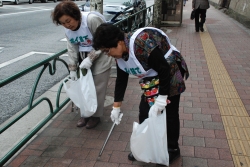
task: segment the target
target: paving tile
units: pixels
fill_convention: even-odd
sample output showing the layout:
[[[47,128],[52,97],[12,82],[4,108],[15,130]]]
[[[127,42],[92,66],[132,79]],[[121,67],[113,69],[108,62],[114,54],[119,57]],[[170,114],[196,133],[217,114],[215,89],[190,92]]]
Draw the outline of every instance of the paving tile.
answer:
[[[181,156],[184,157],[194,157],[194,148],[196,147],[192,146],[180,146]]]
[[[119,167],[119,163],[114,163],[100,162],[96,162],[94,166],[95,167]]]
[[[207,159],[198,158],[188,157],[182,157],[183,161],[183,164],[185,164],[185,167],[208,167],[207,160]],[[213,166],[215,167],[217,165]]]
[[[27,146],[20,154],[21,155],[25,155],[29,156],[32,155],[36,156],[40,156],[43,152],[48,146],[49,145],[35,145],[31,144]]]
[[[74,159],[69,166],[70,167],[94,167],[94,166],[96,162],[96,161],[82,160],[80,160]]]
[[[64,146],[71,147],[82,147],[82,146],[86,139],[79,137],[68,137],[63,143],[62,145]]]
[[[194,129],[192,128],[180,128],[180,135],[185,136],[194,136]]]
[[[128,157],[129,152],[123,152],[117,151],[113,151],[113,153],[110,158],[110,162],[113,163],[129,164],[132,164],[132,161],[128,160],[127,155]]]
[[[71,129],[75,129],[77,122],[77,121],[73,121],[69,120],[71,121],[65,120],[67,121],[61,121],[61,123],[56,127],[58,128]],[[77,120],[79,119],[77,116]],[[53,126],[51,127],[55,127],[57,126]]]
[[[51,123],[51,127],[55,128],[59,127],[62,123],[63,122],[65,121],[59,120],[55,120]]]
[[[185,96],[184,97],[184,101],[189,101],[194,103],[195,102],[201,102],[200,98],[199,97]],[[183,95],[180,96],[183,97]]]
[[[215,137],[215,131],[214,130],[206,129],[196,129],[198,128],[194,129],[194,136],[199,137],[216,138]]]
[[[108,150],[114,150],[121,151],[125,151],[126,145],[127,147],[128,142],[120,141],[115,141],[109,140],[107,144],[106,145],[105,149]]]
[[[40,166],[43,166],[49,161],[50,157],[33,156],[32,156],[30,156],[19,166],[22,167],[33,167],[38,166],[36,167]]]
[[[50,146],[46,148],[41,156],[44,157],[63,157],[66,152],[68,151],[69,147],[59,146]]]
[[[220,115],[220,113],[219,109],[209,108],[202,108],[201,111],[202,114],[207,114]]]
[[[187,128],[203,128],[203,124],[202,121],[198,121],[184,120],[184,127]]]
[[[219,159],[223,160],[232,161],[233,159],[229,148],[221,148],[223,149],[218,149],[219,153],[219,157],[221,157]]]
[[[200,146],[205,147],[205,142],[204,138],[200,137],[183,136],[183,146]]]
[[[215,122],[222,122],[222,119],[220,115],[211,115],[212,117],[212,121]]]
[[[119,140],[120,136],[121,136],[121,132],[117,132],[115,131],[113,132],[112,132],[109,138],[109,140]],[[101,131],[101,132],[98,138],[103,140],[107,140],[106,139],[108,135],[109,131]]]
[[[14,160],[10,162],[10,165],[9,163],[7,167],[18,167],[29,157],[26,155],[19,155],[19,156],[14,159]]]
[[[40,136],[57,136],[63,131],[65,130],[62,128],[53,128],[49,127],[45,130],[47,131],[42,131],[40,134]]]
[[[184,107],[184,113],[201,113],[202,109],[202,108],[188,107]]]
[[[193,107],[200,108],[210,108],[210,107],[209,103],[202,102],[204,103],[201,102],[197,102],[193,104]]]
[[[219,159],[219,156],[218,149],[216,148],[200,147],[195,147],[195,157],[197,157],[207,159]]]
[[[119,167],[141,167],[141,165],[136,165],[124,164],[120,164]]]
[[[100,139],[86,139],[86,140],[83,145],[84,148],[95,149],[101,149],[103,145],[104,141]]]
[[[55,136],[51,137],[48,137],[44,140],[42,144],[45,145],[62,145],[67,138],[68,137],[63,137],[57,136],[53,137]]]
[[[224,128],[223,123],[221,122],[211,122],[203,121],[204,129],[212,129],[223,130]]]
[[[186,120],[193,120],[193,114],[187,114],[183,113],[179,115],[179,118],[183,120],[185,119]]]
[[[101,152],[100,153],[101,149],[91,149],[89,153],[86,158],[86,160],[95,161],[97,161],[108,162],[113,152],[113,151],[108,150],[104,149],[102,153]]]
[[[226,139],[226,134],[224,130],[215,130],[215,134],[216,138],[221,139]]]
[[[87,148],[83,148],[79,147],[81,148],[70,147],[70,149],[69,147],[66,153],[65,151],[63,158],[68,159],[86,159],[86,158],[88,155],[90,151],[91,150]]]
[[[131,133],[123,132],[122,132],[119,138],[119,141],[124,141],[129,142],[130,141]]]
[[[76,137],[80,135],[82,131],[82,129],[80,128],[76,128],[74,129],[65,129],[57,136],[64,137],[71,136],[72,137]]]
[[[72,159],[58,158],[51,158],[45,165],[44,167],[68,167],[72,161]]]
[[[209,138],[205,138],[205,141],[206,147],[221,148],[229,148],[227,140],[223,139],[217,139]]]
[[[85,127],[79,129],[83,129],[79,131],[80,133],[80,134],[76,136],[76,137],[88,139],[95,139],[99,138],[102,132],[102,131],[96,129],[98,128],[92,129],[90,130],[85,128]]]
[[[209,115],[207,114],[195,114],[197,113],[193,114],[193,120],[202,121],[212,121],[212,118],[210,114]]]
[[[67,121],[74,120],[76,116],[80,115],[75,112],[69,112],[67,113],[63,113],[58,116],[57,120]]]

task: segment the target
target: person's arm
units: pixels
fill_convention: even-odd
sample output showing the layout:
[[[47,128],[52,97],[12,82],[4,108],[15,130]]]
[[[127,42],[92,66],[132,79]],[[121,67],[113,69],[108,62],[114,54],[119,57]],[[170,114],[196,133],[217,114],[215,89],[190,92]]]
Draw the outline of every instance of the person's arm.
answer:
[[[111,119],[116,125],[120,124],[121,118],[122,120],[123,113],[122,113],[120,108],[123,100],[127,85],[128,79],[128,74],[121,70],[117,64],[117,75],[115,89],[115,96],[114,101],[113,108],[111,112]]]
[[[148,65],[158,73],[159,79],[159,95],[167,95],[169,94],[170,84],[170,67],[165,58],[164,57],[163,53],[161,51],[157,46],[150,54],[150,55],[148,59]]]
[[[97,15],[92,13],[91,12],[88,16],[87,21],[88,27],[92,35],[94,35],[95,31],[96,31],[97,27],[103,23],[104,23],[104,20]],[[88,53],[88,57],[90,58],[91,62],[92,62],[98,58],[101,54],[99,53],[100,54],[96,54],[96,52],[94,49],[92,50]]]
[[[120,107],[122,103],[124,96],[127,86],[128,78],[129,74],[121,70],[118,65],[116,65],[117,71],[117,75],[115,87],[114,98],[114,103],[113,107]]]
[[[69,60],[68,67],[69,65],[69,70],[72,71],[76,71],[77,69],[78,64],[78,60],[79,46],[77,45],[72,44],[66,36],[67,42],[67,47]]]

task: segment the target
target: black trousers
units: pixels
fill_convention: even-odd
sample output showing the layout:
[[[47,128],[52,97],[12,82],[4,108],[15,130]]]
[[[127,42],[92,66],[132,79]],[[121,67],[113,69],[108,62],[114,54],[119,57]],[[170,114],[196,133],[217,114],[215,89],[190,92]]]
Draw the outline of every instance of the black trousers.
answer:
[[[202,29],[206,19],[206,13],[207,9],[202,9],[198,8],[197,10],[196,8],[195,15],[195,28],[197,32],[199,29],[199,27],[202,27]]]
[[[168,148],[174,149],[178,148],[178,143],[180,132],[180,128],[179,111],[180,95],[178,95],[167,98],[172,102],[166,106],[167,126],[167,134],[168,144]],[[145,99],[145,97],[143,94],[141,97],[141,100],[139,108],[139,123],[142,123],[147,117],[148,119],[148,113],[150,108],[149,105]]]

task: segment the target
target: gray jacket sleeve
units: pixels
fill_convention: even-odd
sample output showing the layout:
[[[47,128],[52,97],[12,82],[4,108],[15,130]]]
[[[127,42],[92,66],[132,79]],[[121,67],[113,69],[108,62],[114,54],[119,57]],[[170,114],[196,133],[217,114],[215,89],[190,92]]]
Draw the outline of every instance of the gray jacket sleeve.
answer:
[[[70,71],[75,71],[77,70],[78,62],[79,46],[77,45],[72,44],[69,40],[67,36],[66,35],[67,43],[67,48],[68,52],[69,60],[68,66]]]
[[[88,55],[93,62],[93,64],[91,68],[93,76],[94,75],[100,74],[111,68],[112,64],[112,57],[110,57],[106,55],[102,52],[101,54],[92,54],[94,49],[88,54]],[[95,14],[91,13],[88,16],[87,21],[88,27],[93,36],[98,26],[105,22],[102,18]],[[93,57],[94,56],[96,57]]]
[[[94,35],[95,31],[96,31],[97,27],[103,23],[105,22],[101,19],[103,18],[101,18],[95,14],[90,13],[88,16],[87,21],[88,27],[92,35]],[[96,60],[100,55],[101,54],[94,54],[95,52],[94,48],[88,55],[89,58],[90,56],[90,59],[92,62]]]

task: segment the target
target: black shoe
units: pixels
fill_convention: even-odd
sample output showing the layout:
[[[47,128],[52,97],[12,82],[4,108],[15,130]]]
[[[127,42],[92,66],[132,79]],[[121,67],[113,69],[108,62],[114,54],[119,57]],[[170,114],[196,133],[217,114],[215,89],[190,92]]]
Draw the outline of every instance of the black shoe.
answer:
[[[169,157],[169,164],[172,164],[173,162],[174,161],[180,157],[180,149],[178,148],[176,149],[168,149]]]
[[[202,27],[200,27],[200,31],[203,32],[204,32],[204,28]]]
[[[131,151],[128,155],[128,159],[131,161],[136,161],[136,160],[133,155]]]

